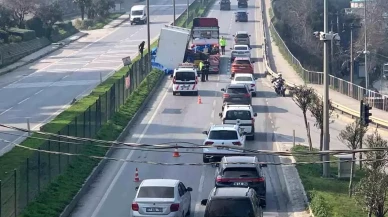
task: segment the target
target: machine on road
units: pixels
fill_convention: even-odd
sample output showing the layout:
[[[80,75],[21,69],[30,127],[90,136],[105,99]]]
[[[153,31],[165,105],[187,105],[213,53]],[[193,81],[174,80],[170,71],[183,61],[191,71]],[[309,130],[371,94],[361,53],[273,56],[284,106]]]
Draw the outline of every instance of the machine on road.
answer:
[[[194,95],[198,95],[198,77],[197,70],[194,65],[195,64],[189,63],[182,63],[184,64],[180,64],[178,68],[174,69],[174,73],[169,76],[174,80],[172,80],[173,84],[173,95],[177,95],[175,94],[180,93],[186,92],[191,93]]]
[[[238,8],[247,8],[248,6],[248,0],[238,0]]]
[[[146,5],[134,5],[131,9],[130,16],[130,23],[131,25],[136,24],[146,24],[148,21],[148,16],[146,12]]]
[[[222,118],[222,123],[225,124],[236,124],[240,126],[246,133],[246,135],[247,139],[254,140],[255,136],[255,117],[257,117],[257,113],[254,113],[251,105],[226,105],[223,112],[219,114],[220,118]]]
[[[257,89],[256,86],[256,82],[257,78],[255,78],[252,74],[246,73],[242,73],[240,74],[236,74],[233,79],[232,78],[231,84],[244,84],[249,85],[247,86],[251,88],[251,92],[253,98],[254,96],[255,98]]]
[[[258,198],[257,198],[260,202],[260,206],[266,207],[266,180],[263,172],[261,167],[267,167],[267,164],[259,164],[259,159],[255,156],[232,156],[228,157],[223,157],[217,169],[216,174],[215,187],[247,187],[252,188],[256,191]]]
[[[132,204],[132,217],[147,217],[151,216],[166,217],[184,217],[190,215],[191,203],[191,193],[190,193],[193,189],[190,187],[186,187],[181,181],[172,179],[147,179],[142,182],[138,188],[137,186],[137,192]]]
[[[220,3],[220,10],[231,10],[231,4],[230,0],[221,0]]]

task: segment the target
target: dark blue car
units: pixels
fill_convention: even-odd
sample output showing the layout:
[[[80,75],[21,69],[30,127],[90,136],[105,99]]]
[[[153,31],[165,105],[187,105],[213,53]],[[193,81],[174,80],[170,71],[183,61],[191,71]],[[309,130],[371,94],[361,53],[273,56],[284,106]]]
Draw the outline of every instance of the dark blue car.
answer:
[[[239,11],[235,13],[235,22],[248,22],[248,13],[244,11]]]

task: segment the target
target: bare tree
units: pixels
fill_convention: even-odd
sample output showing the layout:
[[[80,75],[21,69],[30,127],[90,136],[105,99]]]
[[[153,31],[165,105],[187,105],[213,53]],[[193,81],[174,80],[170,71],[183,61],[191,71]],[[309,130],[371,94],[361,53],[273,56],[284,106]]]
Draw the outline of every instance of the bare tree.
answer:
[[[356,199],[359,204],[365,207],[370,217],[373,213],[377,217],[383,217],[387,214],[388,210],[386,206],[387,202],[388,186],[388,177],[385,171],[385,166],[387,165],[388,155],[388,151],[370,151],[365,154],[367,161],[365,162],[366,168],[366,177],[360,180],[355,192],[357,196]],[[388,148],[387,141],[383,140],[379,134],[376,130],[372,135],[368,135],[365,141],[367,148]]]
[[[306,86],[306,85],[302,85],[296,87],[293,94],[293,100],[296,104],[302,111],[304,119],[305,126],[307,134],[310,150],[312,150],[312,145],[310,132],[309,125],[307,119],[307,113],[309,105],[312,103],[314,95],[314,90],[311,88]]]
[[[315,118],[315,121],[314,126],[318,128],[320,131],[320,149],[322,152],[323,148],[323,118],[324,116],[323,105],[324,107],[323,100],[314,92],[312,103],[309,104],[308,109],[311,113],[311,116]],[[329,118],[330,118],[334,110],[334,109],[332,106],[331,100],[330,99],[328,103],[329,105]]]
[[[25,16],[30,13],[34,12],[36,4],[36,1],[34,0],[4,0],[5,5],[13,12],[13,19],[16,21],[19,28],[23,28],[24,26]]]
[[[349,149],[354,150],[359,148],[364,136],[367,131],[367,127],[364,126],[358,118],[356,121],[352,123],[347,125],[340,133],[338,137],[340,141],[344,143]],[[352,153],[351,174],[349,184],[349,197],[351,197],[353,192],[353,178],[355,170],[355,153]]]
[[[86,11],[90,8],[92,4],[92,0],[73,0],[78,6],[81,12],[81,19],[84,20],[85,14]]]

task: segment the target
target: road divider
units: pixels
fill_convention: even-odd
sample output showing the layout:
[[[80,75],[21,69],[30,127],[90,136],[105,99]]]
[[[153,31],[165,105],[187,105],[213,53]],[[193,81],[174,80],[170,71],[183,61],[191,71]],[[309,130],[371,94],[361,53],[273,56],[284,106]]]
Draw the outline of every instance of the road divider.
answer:
[[[263,47],[263,61],[265,69],[265,74],[269,75],[274,78],[278,77],[278,73],[273,71],[271,68],[268,57],[267,56],[269,55],[268,50],[268,44],[271,41],[267,41],[273,36],[266,34],[267,22],[263,22],[264,43],[262,47]],[[360,116],[360,112],[349,108],[337,102],[332,101],[333,106],[335,110],[339,111],[340,113],[348,115],[352,118],[359,118]],[[383,120],[372,116],[370,119],[373,124],[375,124],[376,128],[381,127],[388,128],[388,121]],[[291,95],[292,95],[292,91],[290,91],[290,90],[294,89],[297,85],[296,84],[285,81],[286,86],[287,86]],[[263,20],[266,19],[265,13],[266,14],[265,8],[262,8]],[[317,95],[321,96],[320,94]]]
[[[92,182],[107,161],[76,156],[49,154],[16,147],[0,158],[0,181],[2,202],[0,204],[1,216],[9,216],[13,215],[37,217],[44,216],[58,216],[65,209],[61,216],[68,216],[79,200],[85,193]],[[102,83],[87,96],[73,103],[71,107],[57,116],[54,120],[42,126],[40,131],[64,135],[111,140],[123,140],[145,106],[165,76],[161,71],[154,69],[149,73],[145,71],[145,65],[151,62],[146,54],[142,61],[138,56],[132,60],[133,64],[127,67],[123,67]],[[64,152],[72,154],[79,154],[103,156],[110,156],[113,149],[94,146],[92,142],[85,142],[81,144],[72,144],[70,139],[65,141],[52,137],[34,134],[20,144],[32,148],[43,150]],[[210,1],[206,6],[195,0],[189,7],[190,19],[199,16],[205,15],[208,11],[209,6],[213,6],[214,1]],[[186,10],[177,18],[176,25],[190,25],[192,20],[186,21]],[[153,43],[155,47],[157,41]]]

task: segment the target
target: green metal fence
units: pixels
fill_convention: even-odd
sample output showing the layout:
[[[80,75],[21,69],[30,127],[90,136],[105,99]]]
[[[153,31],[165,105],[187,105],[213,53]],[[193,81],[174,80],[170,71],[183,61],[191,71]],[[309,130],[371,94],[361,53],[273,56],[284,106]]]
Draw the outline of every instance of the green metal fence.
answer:
[[[23,165],[16,169],[6,178],[0,181],[0,217],[16,217],[21,213],[28,203],[34,200],[43,189],[54,179],[65,171],[68,166],[76,157],[70,156],[53,154],[41,152],[35,152],[31,157],[27,159]],[[125,76],[115,82],[109,90],[104,94],[82,114],[77,117],[69,124],[61,130],[57,134],[79,137],[91,138],[95,136],[103,124],[109,120],[130,95],[139,85],[148,73],[146,70],[150,62],[147,54],[143,59],[136,61],[128,71]],[[45,142],[39,149],[44,150],[58,152],[63,152],[75,154],[79,153],[84,145],[68,140],[61,140],[56,137]]]

